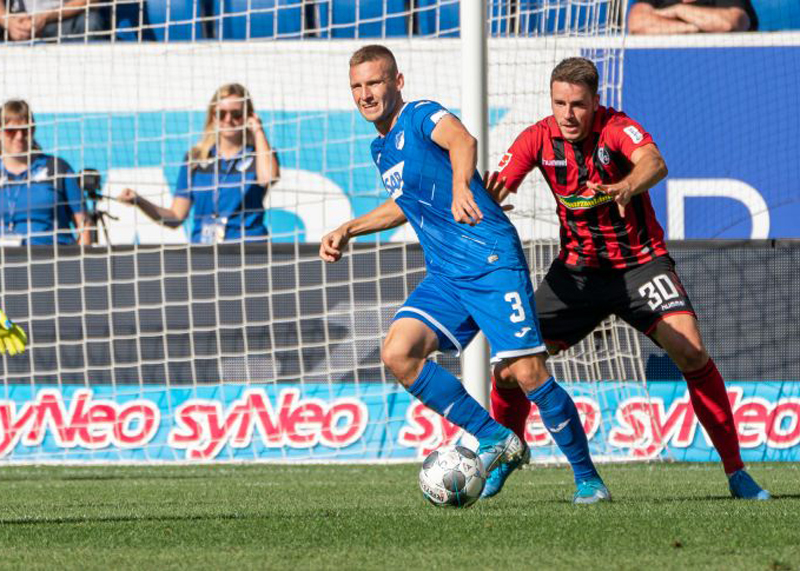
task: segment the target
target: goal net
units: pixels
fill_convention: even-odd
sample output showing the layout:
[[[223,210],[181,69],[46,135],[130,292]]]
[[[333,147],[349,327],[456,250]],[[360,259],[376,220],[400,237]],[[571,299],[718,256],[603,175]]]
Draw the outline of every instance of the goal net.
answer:
[[[264,0],[203,2],[149,1],[100,7],[116,28],[107,33],[66,34],[3,44],[2,100],[21,99],[29,103],[36,125],[28,134],[45,155],[59,158],[53,171],[31,161],[29,169],[3,173],[2,308],[29,333],[29,349],[23,356],[5,357],[0,405],[0,458],[16,462],[228,460],[307,461],[406,461],[460,437],[457,429],[409,397],[380,364],[380,344],[395,311],[424,275],[424,260],[408,227],[357,240],[340,263],[325,266],[316,256],[323,233],[385,201],[385,192],[368,153],[375,130],[358,115],[350,98],[347,75],[349,54],[366,43],[383,42],[394,51],[406,79],[405,100],[435,99],[458,114],[462,96],[458,2],[446,0]],[[623,8],[617,0],[559,1],[490,0],[488,4],[490,164],[494,164],[523,127],[548,114],[548,72],[562,57],[583,54],[599,63],[604,103],[618,107],[621,102]],[[144,211],[118,200],[129,188],[157,207],[172,208],[187,153],[203,136],[210,99],[219,87],[233,82],[246,86],[280,165],[280,178],[262,198],[269,241],[211,240],[193,242],[195,218],[173,228],[154,222]],[[657,457],[664,451],[651,425],[638,335],[618,321],[608,321],[578,346],[550,361],[556,376],[576,398],[598,459]],[[553,201],[542,182],[534,175],[518,192],[513,219],[525,241],[535,279],[540,280],[558,249]],[[70,242],[76,210],[97,221],[94,246],[42,245],[32,238],[56,234]],[[536,459],[557,460],[558,453],[534,413],[527,431]],[[35,201],[47,199],[43,223],[20,237],[11,228],[19,204],[34,216]],[[247,157],[208,161],[215,175],[248,172]],[[9,190],[21,179],[31,198],[21,203]],[[99,188],[77,175],[88,168],[101,175]],[[458,358],[440,354],[438,361],[460,375]],[[81,186],[77,200],[68,191]]]

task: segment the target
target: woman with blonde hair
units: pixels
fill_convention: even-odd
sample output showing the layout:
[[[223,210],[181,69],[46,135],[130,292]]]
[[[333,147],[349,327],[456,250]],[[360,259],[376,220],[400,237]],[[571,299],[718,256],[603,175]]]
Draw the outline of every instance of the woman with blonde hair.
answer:
[[[169,227],[179,227],[192,211],[191,242],[211,244],[223,241],[242,240],[265,240],[268,234],[264,219],[265,210],[263,204],[267,191],[279,178],[279,166],[276,153],[270,146],[248,90],[239,83],[225,84],[217,90],[208,106],[203,135],[187,155],[179,173],[176,192],[171,206],[167,208],[158,206],[130,189],[123,190],[117,200],[136,206],[154,221]]]
[[[0,217],[2,224],[0,231],[0,242],[5,245],[67,245],[77,243],[90,244],[90,236],[85,224],[87,220],[82,207],[82,193],[78,181],[78,177],[67,162],[52,155],[44,154],[34,138],[36,127],[34,116],[27,102],[20,99],[13,99],[5,102],[0,110],[0,128],[2,132],[0,139]]]

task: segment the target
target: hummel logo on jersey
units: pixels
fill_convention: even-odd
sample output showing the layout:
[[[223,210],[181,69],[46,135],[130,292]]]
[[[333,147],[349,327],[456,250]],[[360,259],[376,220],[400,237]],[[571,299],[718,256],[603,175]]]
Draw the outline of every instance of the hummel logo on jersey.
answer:
[[[544,159],[542,161],[543,166],[563,167],[567,167],[567,159],[558,159],[554,160]]]
[[[385,186],[391,197],[396,201],[403,193],[403,178],[404,161],[402,161],[397,164],[383,173],[382,177]]]
[[[400,131],[397,135],[395,139],[395,145],[398,150],[402,150],[404,146],[404,131]]]
[[[553,427],[549,427],[549,431],[552,433],[556,433],[560,432],[570,423],[571,419],[568,419],[564,421]]]
[[[630,125],[625,127],[623,131],[629,136],[633,143],[637,144],[643,140],[643,135],[634,125]]]
[[[532,328],[525,326],[527,327],[524,327],[519,331],[515,333],[515,337],[521,338],[525,336],[531,329]]]

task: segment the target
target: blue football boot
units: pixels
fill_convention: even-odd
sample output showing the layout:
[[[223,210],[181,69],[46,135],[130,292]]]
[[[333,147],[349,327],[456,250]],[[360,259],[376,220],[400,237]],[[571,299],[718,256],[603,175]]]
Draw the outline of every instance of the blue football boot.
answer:
[[[772,497],[767,490],[762,489],[744,469],[740,469],[729,476],[729,488],[732,496],[736,498],[754,500],[768,500]]]
[[[484,488],[481,497],[483,499],[492,497],[498,494],[502,489],[507,479],[511,474],[515,470],[519,467],[528,463],[530,459],[530,450],[526,443],[523,442],[524,449],[523,453],[517,460],[500,465],[489,474]]]
[[[527,447],[514,433],[505,427],[501,427],[490,437],[479,441],[479,446],[476,452],[480,459],[487,474],[507,464],[514,464],[514,468],[509,469],[509,473],[521,463],[524,454]]]
[[[592,504],[604,501],[611,501],[611,496],[609,491],[599,476],[596,476],[577,483],[577,488],[573,498],[573,503],[577,505],[580,504]]]

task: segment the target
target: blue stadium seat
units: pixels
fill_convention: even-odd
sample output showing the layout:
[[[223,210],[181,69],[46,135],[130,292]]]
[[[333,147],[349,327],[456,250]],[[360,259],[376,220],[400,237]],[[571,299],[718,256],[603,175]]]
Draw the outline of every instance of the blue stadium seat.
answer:
[[[331,0],[331,36],[337,38],[380,38],[409,36],[408,18],[404,13],[406,9],[405,0],[374,0],[368,1],[360,0]],[[367,23],[363,20],[372,20]]]
[[[146,8],[147,24],[149,29],[158,41],[189,41],[198,40],[204,38],[200,19],[202,15],[200,0],[146,0]]]
[[[147,13],[144,7],[144,0],[135,0],[126,2],[121,0],[112,4],[112,20],[115,24],[114,31],[116,38],[123,41],[152,41],[156,39],[152,29],[148,27]]]
[[[416,32],[422,36],[451,37],[458,37],[460,26],[459,2],[448,0],[417,0],[416,4],[417,10],[414,15],[416,22]],[[494,4],[495,0],[490,0]]]
[[[607,4],[593,5],[587,4],[559,2],[540,0],[520,0],[519,4],[520,24],[520,34],[525,35],[535,35],[558,34],[581,32],[588,33],[597,30],[600,24],[604,24],[607,10]]]
[[[303,31],[304,9],[302,0],[214,0],[213,15],[218,18],[217,37],[226,40],[243,40],[261,38],[278,38],[295,39],[301,37]]]
[[[768,31],[793,30],[800,29],[800,2],[797,0],[752,0],[752,4],[759,20],[759,31]]]

